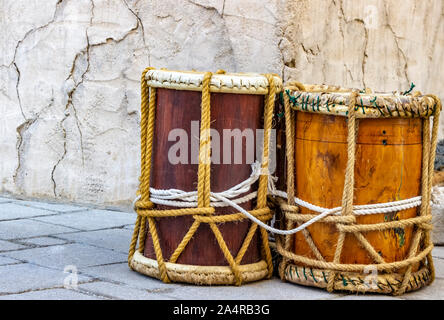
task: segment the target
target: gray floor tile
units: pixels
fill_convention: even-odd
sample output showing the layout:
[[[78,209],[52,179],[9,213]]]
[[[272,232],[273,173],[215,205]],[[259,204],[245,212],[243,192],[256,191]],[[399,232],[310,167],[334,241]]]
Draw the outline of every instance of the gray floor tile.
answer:
[[[72,274],[65,273],[61,270],[55,270],[26,263],[24,264],[0,266],[0,293],[16,293],[39,289],[57,287],[64,287],[65,279]],[[81,282],[88,281],[90,278],[79,274],[78,281]]]
[[[245,284],[239,287],[231,286],[218,286],[216,291],[214,287],[186,285],[171,292],[168,295],[178,299],[207,300],[213,299],[244,300],[302,300],[325,299],[331,299],[338,295],[329,293],[321,289],[310,287],[303,287],[290,283],[283,283],[280,279],[275,278],[268,280],[264,280],[252,283]]]
[[[26,248],[26,246],[18,244],[3,240],[0,240],[0,252],[14,250],[25,248]]]
[[[4,220],[8,220],[28,218],[39,216],[51,215],[55,214],[54,212],[41,209],[23,206],[15,203],[0,203],[0,221]]]
[[[24,220],[0,221],[0,239],[13,239],[34,237],[58,234],[68,232],[78,231],[78,230],[62,226],[55,225],[28,219],[22,219]]]
[[[61,235],[58,237],[79,243],[83,243],[95,246],[100,247],[106,248],[124,253],[128,252],[131,239],[132,235],[132,231],[127,229],[106,229],[104,230],[79,232]]]
[[[127,255],[106,249],[98,248],[86,245],[76,244],[68,244],[64,245],[59,245],[41,248],[28,249],[14,252],[7,252],[2,255],[17,259],[24,260],[40,265],[49,267],[62,269],[69,265],[75,266],[79,272],[83,272],[83,268],[87,267],[120,262],[123,262],[127,260]]]
[[[67,243],[67,240],[49,237],[39,237],[35,238],[32,238],[20,240],[19,242],[25,244],[25,245],[38,246],[45,246],[58,245]]]
[[[62,214],[54,216],[37,218],[35,220],[66,226],[83,230],[93,230],[119,227],[133,223],[136,218],[136,214],[125,213],[113,211],[99,210],[92,210],[90,211]]]
[[[438,278],[444,279],[444,259],[436,258],[433,259],[435,270],[435,277]],[[444,292],[444,287],[443,290]]]
[[[435,246],[432,252],[432,256],[436,258],[439,258],[444,259],[444,247],[442,246]]]
[[[2,197],[0,197],[0,203],[2,203],[11,202],[12,200],[13,199]]]
[[[0,256],[0,266],[4,265],[20,263],[20,261],[15,259],[13,259],[8,257]]]
[[[102,266],[92,267],[81,270],[87,275],[93,276],[104,280],[118,282],[126,284],[134,288],[145,290],[158,290],[162,291],[166,289],[166,291],[173,290],[183,285],[178,284],[166,284],[160,281],[161,280],[154,279],[131,270],[128,266],[127,262],[117,264]]]
[[[383,295],[379,294],[350,294],[343,296],[334,299],[337,300],[403,300],[402,298],[394,296]]]
[[[94,282],[80,285],[79,284],[79,288],[82,292],[85,291],[89,293],[94,293],[100,295],[109,296],[115,299],[130,300],[170,300],[171,298],[162,294],[162,292],[153,293],[145,290],[137,289],[129,287],[125,285],[121,285],[107,282]]]
[[[50,203],[34,201],[18,201],[17,204],[19,205],[36,208],[47,210],[55,212],[65,213],[84,210],[88,210],[88,208],[80,206],[72,205],[68,204]]]
[[[15,294],[7,295],[0,296],[0,300],[99,300],[103,299],[103,298],[82,293],[77,291],[65,289],[45,289],[47,290],[42,290],[27,292],[19,294]]]

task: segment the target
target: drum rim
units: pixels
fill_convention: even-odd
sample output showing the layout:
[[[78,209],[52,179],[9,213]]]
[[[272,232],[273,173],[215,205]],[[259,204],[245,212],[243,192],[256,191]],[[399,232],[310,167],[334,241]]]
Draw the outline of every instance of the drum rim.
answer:
[[[317,113],[341,116],[348,116],[348,106],[350,103],[350,97],[353,92],[359,92],[356,103],[355,112],[357,118],[387,118],[392,117],[409,118],[413,118],[417,117],[426,118],[434,116],[438,102],[436,97],[432,95],[423,95],[419,92],[410,93],[392,92],[373,92],[369,89],[362,90],[337,86],[309,84],[303,84],[292,81],[289,81],[284,84],[283,90],[284,94],[288,95],[291,108],[297,111]]]
[[[235,283],[235,277],[230,266],[209,266],[191,265],[175,263],[165,262],[169,278],[174,282],[179,282],[203,285],[226,285]],[[148,258],[138,251],[136,251],[130,262],[131,268],[138,272],[154,278],[161,279],[158,263],[156,260]],[[246,283],[261,280],[267,277],[268,273],[267,263],[263,260],[255,263],[240,265],[239,268],[243,283]]]
[[[396,290],[400,288],[405,273],[401,273],[393,272],[376,275],[377,284],[377,288],[373,288],[363,282],[369,274],[354,272],[338,272],[334,286],[334,291],[343,291],[369,293],[368,292],[388,294],[397,294]],[[294,283],[307,286],[312,286],[326,289],[328,277],[332,270],[318,269],[301,265],[291,262],[284,265],[285,269],[279,268],[281,279]],[[432,273],[428,265],[425,265],[416,271],[411,273],[407,287],[405,292],[409,292],[417,290],[430,284],[433,280],[431,275]],[[295,275],[294,268],[305,273],[304,277],[298,274]]]
[[[210,88],[210,92],[250,94],[267,95],[269,86],[267,78],[263,74],[257,73],[227,73],[214,73],[211,78]],[[153,69],[146,72],[145,79],[148,86],[159,88],[194,91],[202,91],[202,81],[206,72],[194,71],[181,71],[161,69]],[[282,79],[277,75],[273,75],[278,94],[282,89]]]

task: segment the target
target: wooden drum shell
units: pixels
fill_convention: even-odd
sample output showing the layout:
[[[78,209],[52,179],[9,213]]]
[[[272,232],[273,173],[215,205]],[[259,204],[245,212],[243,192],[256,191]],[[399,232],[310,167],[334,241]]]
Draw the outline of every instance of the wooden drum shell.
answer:
[[[422,145],[422,120],[418,118],[412,119],[390,118],[386,119],[359,119],[359,130],[357,136],[356,151],[354,195],[354,205],[382,203],[406,199],[420,195],[421,185]],[[347,159],[347,119],[343,117],[301,112],[296,112],[294,147],[295,155],[295,193],[297,197],[319,206],[330,208],[341,206]],[[412,239],[413,227],[408,227],[367,232],[363,235],[386,262],[400,261],[407,258]],[[308,227],[314,242],[327,262],[333,260],[339,233],[335,225],[328,223],[316,223]],[[372,264],[374,261],[353,235],[347,233],[341,257],[341,263],[350,264]],[[396,212],[356,217],[357,224],[371,224],[410,218],[417,216],[419,208],[415,208]],[[292,251],[297,254],[311,258],[315,257],[301,233],[297,233],[294,238]],[[315,213],[305,208],[301,208],[301,214]]]
[[[200,121],[201,113],[201,92],[195,91],[186,91],[157,88],[156,117],[154,133],[151,181],[151,186],[157,189],[178,189],[186,191],[197,191],[198,169],[197,159],[191,164],[191,139],[195,139],[195,144],[199,149],[199,137],[191,136],[191,121]],[[246,163],[245,148],[245,139],[243,139],[243,158],[242,164],[223,164],[224,153],[222,139],[224,129],[252,129],[256,135],[256,129],[262,128],[264,108],[264,96],[251,94],[211,93],[211,128],[216,130],[220,136],[220,164],[211,163],[211,192],[218,192],[224,191],[248,178],[251,173],[251,165]],[[202,223],[180,256],[176,263],[181,264],[205,266],[227,266],[228,264],[208,224]],[[182,240],[193,222],[192,216],[180,216],[176,217],[160,218],[155,219],[163,256],[168,259]],[[230,222],[217,224],[232,255],[236,256],[252,223],[248,220],[237,222]],[[168,160],[168,150],[177,141],[168,141],[168,133],[172,130],[177,128],[185,130],[188,136],[188,164],[171,164]],[[240,264],[256,263],[261,260],[261,245],[257,230]],[[147,232],[144,254],[147,258],[156,259],[151,236]],[[238,211],[230,207],[216,208],[216,215],[234,213]],[[247,210],[255,209],[256,202],[252,200],[240,205]],[[177,207],[156,205],[155,209],[177,209]],[[232,142],[229,152],[233,153],[234,145]],[[253,189],[257,191],[257,182]]]

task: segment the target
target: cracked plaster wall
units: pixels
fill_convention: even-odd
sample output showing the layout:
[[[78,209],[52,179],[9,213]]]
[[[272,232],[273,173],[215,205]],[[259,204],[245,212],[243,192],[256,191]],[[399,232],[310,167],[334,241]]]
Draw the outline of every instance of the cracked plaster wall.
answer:
[[[408,89],[413,81],[421,91],[435,93],[444,98],[444,81],[440,71],[444,51],[444,0],[393,0],[345,1],[333,0],[276,0],[270,1],[248,0],[192,0],[184,1],[162,0],[139,1],[131,0],[2,0],[0,4],[0,112],[0,192],[27,197],[112,205],[129,205],[137,189],[139,168],[139,80],[141,71],[148,65],[178,69],[272,72],[307,83],[325,83],[387,91]]]

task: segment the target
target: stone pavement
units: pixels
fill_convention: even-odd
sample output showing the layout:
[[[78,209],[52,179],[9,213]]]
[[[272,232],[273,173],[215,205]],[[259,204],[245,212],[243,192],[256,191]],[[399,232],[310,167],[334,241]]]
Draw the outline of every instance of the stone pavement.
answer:
[[[282,282],[277,278],[236,287],[231,286],[201,287],[179,284],[165,284],[132,271],[127,266],[127,252],[136,215],[132,213],[91,208],[68,204],[58,204],[17,200],[0,196],[0,299],[177,299],[257,299],[261,300],[270,299],[444,299],[444,247],[436,247],[433,252],[437,272],[435,282],[430,286],[419,291],[407,294],[401,297],[393,297],[377,295],[359,295],[331,294],[319,289],[299,286]]]

